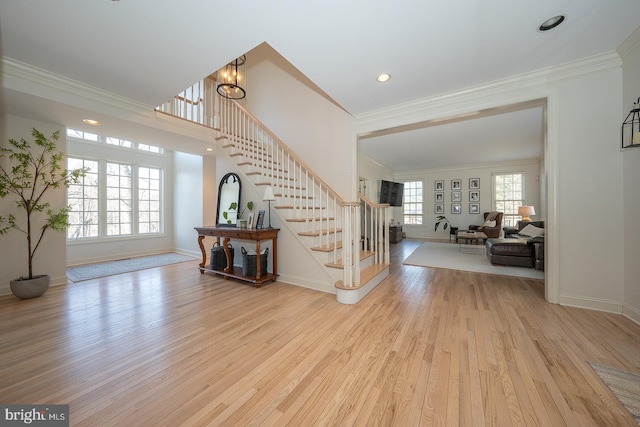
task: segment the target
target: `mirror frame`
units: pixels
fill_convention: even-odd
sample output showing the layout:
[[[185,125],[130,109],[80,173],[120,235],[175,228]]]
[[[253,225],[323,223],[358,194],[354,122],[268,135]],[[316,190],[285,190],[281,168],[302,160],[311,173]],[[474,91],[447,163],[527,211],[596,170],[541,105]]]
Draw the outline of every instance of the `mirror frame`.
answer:
[[[237,223],[227,223],[222,216],[223,212],[227,210],[229,206],[221,208],[221,197],[223,190],[224,185],[235,183],[237,182],[238,186],[237,203],[240,207],[241,195],[241,186],[242,188],[240,177],[235,173],[227,173],[221,180],[218,187],[218,194],[216,220],[216,226],[229,227],[235,227]],[[230,182],[228,181],[233,180]]]

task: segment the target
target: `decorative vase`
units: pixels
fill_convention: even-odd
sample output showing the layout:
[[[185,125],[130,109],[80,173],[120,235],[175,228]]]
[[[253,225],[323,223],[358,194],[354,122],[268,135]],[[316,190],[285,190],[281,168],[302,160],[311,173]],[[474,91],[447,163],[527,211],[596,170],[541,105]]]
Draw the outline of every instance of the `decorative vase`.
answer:
[[[23,278],[10,281],[10,287],[13,295],[21,299],[26,299],[38,297],[45,293],[50,284],[50,275],[37,275],[33,279]]]
[[[237,224],[238,228],[245,229],[247,228],[247,220],[245,219],[237,219]]]

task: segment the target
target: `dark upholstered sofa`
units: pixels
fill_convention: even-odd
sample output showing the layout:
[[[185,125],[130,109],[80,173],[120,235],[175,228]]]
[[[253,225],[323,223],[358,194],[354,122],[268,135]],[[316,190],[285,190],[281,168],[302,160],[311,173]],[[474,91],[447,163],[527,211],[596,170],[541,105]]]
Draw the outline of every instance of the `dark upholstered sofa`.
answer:
[[[537,221],[533,222],[519,221],[517,228],[512,228],[504,227],[505,238],[488,238],[485,244],[486,250],[486,254],[490,262],[495,265],[504,265],[534,268],[540,270],[544,270],[544,236],[525,236],[519,233],[528,225],[532,225],[540,229],[544,229],[544,221]]]

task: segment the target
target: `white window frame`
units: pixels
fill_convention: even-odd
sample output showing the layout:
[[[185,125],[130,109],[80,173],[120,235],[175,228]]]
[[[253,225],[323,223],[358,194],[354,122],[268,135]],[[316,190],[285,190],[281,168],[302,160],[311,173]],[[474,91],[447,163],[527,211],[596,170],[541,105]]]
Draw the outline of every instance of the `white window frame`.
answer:
[[[404,182],[403,205],[402,207],[403,211],[403,224],[410,225],[422,225],[424,222],[424,180],[411,180]],[[415,184],[419,184],[419,188],[416,186],[412,186]]]
[[[526,176],[524,172],[518,171],[514,172],[495,173],[492,177],[493,210],[503,212],[503,226],[515,227],[518,221],[523,218],[517,214],[518,208],[525,204],[526,196],[525,191],[526,185]],[[520,176],[520,189],[514,188],[503,191],[498,189],[499,182],[506,178],[512,180],[511,185],[514,186],[513,181],[517,176]],[[499,194],[504,192],[506,194]]]

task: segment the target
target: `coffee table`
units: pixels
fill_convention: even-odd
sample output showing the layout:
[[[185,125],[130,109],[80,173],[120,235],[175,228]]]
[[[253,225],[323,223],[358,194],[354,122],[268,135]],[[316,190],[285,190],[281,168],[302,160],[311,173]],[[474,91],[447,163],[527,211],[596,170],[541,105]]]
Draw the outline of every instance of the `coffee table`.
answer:
[[[481,232],[473,231],[459,231],[456,236],[456,240],[458,240],[459,244],[459,248],[460,252],[464,252],[463,249],[470,249],[470,253],[484,253],[484,245],[481,246],[481,251],[475,251],[472,245],[477,245],[484,242],[487,238],[486,234]],[[465,240],[463,245],[462,240]],[[482,240],[482,242],[479,241]]]

